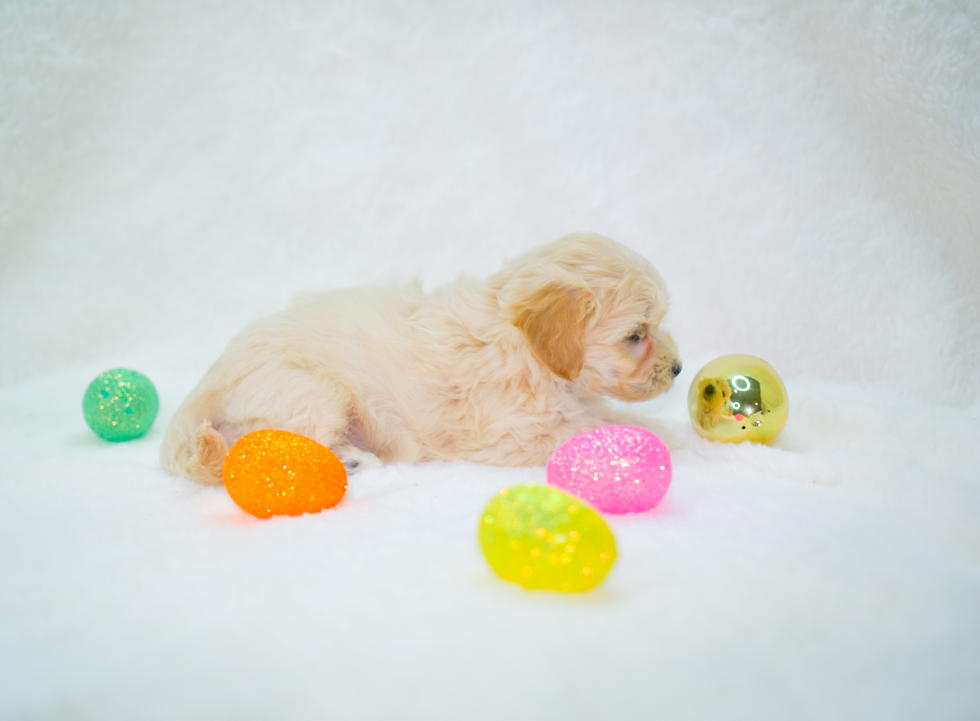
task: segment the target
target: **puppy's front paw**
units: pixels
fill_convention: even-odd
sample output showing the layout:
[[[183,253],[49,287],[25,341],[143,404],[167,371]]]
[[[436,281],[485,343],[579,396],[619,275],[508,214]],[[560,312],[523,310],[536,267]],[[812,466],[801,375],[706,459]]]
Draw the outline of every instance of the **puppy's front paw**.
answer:
[[[374,454],[368,451],[364,450],[352,445],[345,445],[332,449],[346,467],[348,474],[354,473],[366,467],[377,466],[383,465],[382,461]]]

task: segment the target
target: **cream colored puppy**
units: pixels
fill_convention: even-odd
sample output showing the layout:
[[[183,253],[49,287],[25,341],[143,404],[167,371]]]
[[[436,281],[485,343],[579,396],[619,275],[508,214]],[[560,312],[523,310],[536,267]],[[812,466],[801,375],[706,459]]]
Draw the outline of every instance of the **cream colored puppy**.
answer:
[[[165,468],[205,484],[218,484],[229,443],[244,433],[265,428],[286,429],[314,439],[335,451],[350,469],[362,463],[463,459],[497,465],[543,465],[557,446],[580,432],[614,423],[651,424],[608,408],[601,396],[637,402],[666,391],[681,368],[672,338],[659,327],[669,304],[664,283],[648,261],[613,240],[594,234],[575,234],[538,249],[514,261],[485,282],[462,279],[428,296],[417,286],[334,291],[300,296],[291,308],[254,323],[235,338],[176,413],[166,433],[160,457]]]

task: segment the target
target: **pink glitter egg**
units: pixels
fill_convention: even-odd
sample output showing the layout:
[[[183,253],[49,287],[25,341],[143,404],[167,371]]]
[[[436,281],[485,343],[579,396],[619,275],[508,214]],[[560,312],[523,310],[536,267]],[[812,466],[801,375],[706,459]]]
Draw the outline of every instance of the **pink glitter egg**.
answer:
[[[547,465],[547,484],[579,497],[601,511],[612,513],[642,512],[655,506],[668,490],[672,475],[670,454],[666,446],[656,435],[642,428],[623,425],[602,427],[579,434],[562,445],[554,452]]]

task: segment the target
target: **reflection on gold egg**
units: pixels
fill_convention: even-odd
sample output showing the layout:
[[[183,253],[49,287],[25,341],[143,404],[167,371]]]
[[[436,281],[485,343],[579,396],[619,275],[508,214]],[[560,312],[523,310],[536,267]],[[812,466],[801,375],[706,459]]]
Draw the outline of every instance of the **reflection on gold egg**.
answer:
[[[723,356],[710,362],[697,373],[691,384],[688,401],[690,418],[697,433],[709,440],[738,443],[746,440],[761,443],[769,443],[779,434],[785,425],[788,414],[788,398],[784,384],[776,372],[768,363],[754,356],[737,354]]]

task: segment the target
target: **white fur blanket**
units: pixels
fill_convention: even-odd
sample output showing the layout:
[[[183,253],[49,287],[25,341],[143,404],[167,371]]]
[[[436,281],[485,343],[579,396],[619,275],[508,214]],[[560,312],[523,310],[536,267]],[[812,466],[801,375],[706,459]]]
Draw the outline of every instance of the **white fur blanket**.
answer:
[[[775,3],[573,2],[93,2],[7,0],[0,13],[0,719],[480,719],[548,717],[574,719],[963,719],[980,717],[980,470],[980,9],[966,2]],[[660,270],[674,296],[668,322],[686,365],[674,391],[642,408],[667,419],[684,442],[674,456],[674,483],[662,506],[643,516],[609,518],[621,549],[617,566],[602,587],[582,597],[527,593],[494,577],[476,547],[476,522],[483,505],[501,486],[544,480],[544,471],[439,463],[366,470],[333,512],[258,522],[244,516],[223,492],[166,475],[156,462],[163,427],[179,402],[243,322],[279,307],[296,291],[417,279],[430,288],[461,273],[485,275],[528,248],[576,230],[600,231],[647,255]],[[694,436],[685,413],[686,387],[701,363],[729,351],[760,355],[781,371],[792,399],[789,425],[774,447],[717,446]],[[157,425],[145,439],[115,446],[97,440],[81,422],[81,392],[98,371],[118,366],[136,367],[157,382],[163,404]]]

